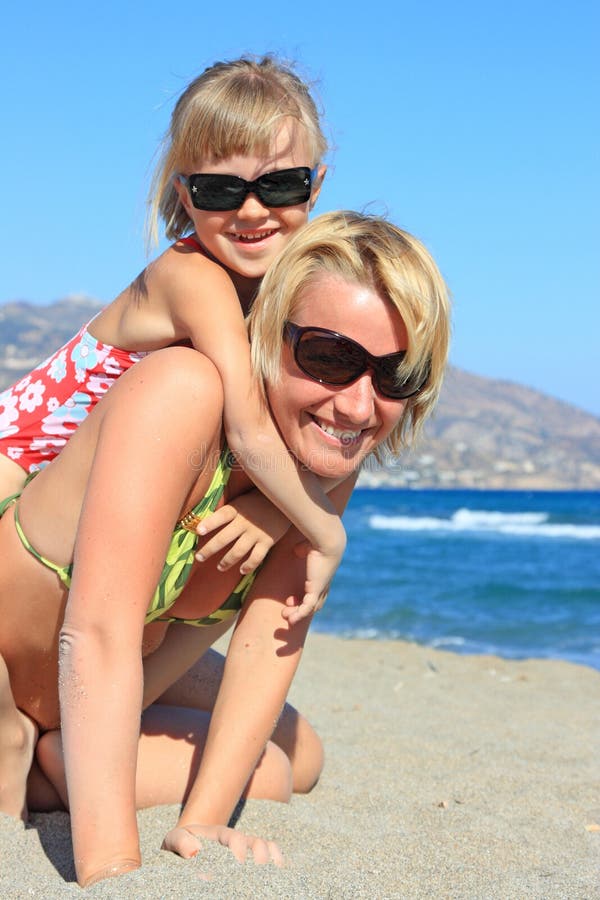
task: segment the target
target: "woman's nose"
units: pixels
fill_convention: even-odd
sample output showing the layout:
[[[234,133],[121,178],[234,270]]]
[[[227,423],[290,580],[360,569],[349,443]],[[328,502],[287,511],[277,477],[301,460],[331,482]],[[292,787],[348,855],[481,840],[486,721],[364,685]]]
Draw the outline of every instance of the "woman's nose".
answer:
[[[371,373],[368,369],[359,377],[335,393],[335,409],[349,421],[355,424],[365,424],[372,416],[375,409],[375,392]]]

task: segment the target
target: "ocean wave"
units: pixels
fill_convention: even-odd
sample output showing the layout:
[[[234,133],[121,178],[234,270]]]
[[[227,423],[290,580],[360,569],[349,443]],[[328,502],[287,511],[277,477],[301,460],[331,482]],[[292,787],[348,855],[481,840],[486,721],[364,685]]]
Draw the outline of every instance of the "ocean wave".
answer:
[[[443,649],[460,647],[464,647],[467,645],[467,641],[464,637],[451,635],[446,637],[440,636],[429,641],[429,646],[435,649]]]
[[[548,514],[543,512],[523,512],[509,513],[461,508],[449,518],[397,516],[374,514],[368,518],[369,527],[375,530],[388,530],[412,532],[446,532],[457,533],[464,532],[493,533],[524,537],[565,538],[577,540],[600,540],[600,525],[578,525],[570,523],[553,523],[548,521]]]

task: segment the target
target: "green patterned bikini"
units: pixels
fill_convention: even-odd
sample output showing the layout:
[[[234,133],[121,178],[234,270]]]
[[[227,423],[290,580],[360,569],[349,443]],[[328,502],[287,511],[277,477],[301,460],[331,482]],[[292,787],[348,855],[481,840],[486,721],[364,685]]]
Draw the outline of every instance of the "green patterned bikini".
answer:
[[[231,471],[231,454],[226,446],[221,454],[208,491],[198,504],[177,523],[173,532],[164,566],[158,584],[146,613],[145,625],[155,621],[186,624],[201,627],[214,625],[229,619],[240,610],[257,573],[253,572],[243,577],[234,590],[221,606],[208,616],[198,619],[185,619],[164,615],[174,604],[184,589],[191,571],[198,539],[195,529],[199,521],[215,510],[227,484]],[[55,572],[66,587],[70,589],[73,564],[62,567],[45,558],[33,548],[23,531],[18,515],[18,494],[0,502],[0,517],[11,504],[15,504],[14,517],[16,530],[23,545],[36,559]]]

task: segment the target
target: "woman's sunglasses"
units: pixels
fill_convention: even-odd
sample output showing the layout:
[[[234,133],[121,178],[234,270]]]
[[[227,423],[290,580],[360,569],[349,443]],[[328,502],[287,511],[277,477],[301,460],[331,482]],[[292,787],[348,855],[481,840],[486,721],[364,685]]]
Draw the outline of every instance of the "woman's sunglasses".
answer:
[[[406,399],[418,393],[425,385],[428,375],[409,376],[400,382],[397,369],[406,355],[406,350],[382,356],[373,356],[357,342],[329,329],[314,327],[301,327],[287,320],[284,326],[284,339],[290,344],[297,366],[309,377],[321,383],[332,385],[347,385],[362,375],[368,368],[372,371],[377,391],[383,396],[395,400]]]
[[[302,166],[265,173],[252,182],[234,175],[220,174],[195,174],[178,177],[188,188],[193,206],[197,209],[208,211],[232,211],[240,208],[250,193],[254,193],[265,207],[273,208],[292,206],[305,203],[310,199],[312,184],[318,173],[318,167],[312,169]]]

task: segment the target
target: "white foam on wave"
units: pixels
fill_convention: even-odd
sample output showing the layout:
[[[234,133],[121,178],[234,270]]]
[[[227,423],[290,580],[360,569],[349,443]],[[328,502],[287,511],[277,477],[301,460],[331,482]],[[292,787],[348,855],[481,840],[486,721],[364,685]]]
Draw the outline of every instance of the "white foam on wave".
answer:
[[[411,532],[450,532],[454,533],[467,532],[492,533],[526,537],[567,538],[578,540],[600,540],[600,526],[592,525],[577,525],[569,523],[548,523],[548,514],[543,512],[523,512],[509,513],[461,508],[449,518],[397,516],[374,514],[369,517],[369,526],[376,530],[391,530]]]
[[[523,526],[538,525],[547,521],[548,515],[543,512],[528,512],[508,513],[480,510],[471,510],[467,508],[460,508],[453,515],[451,521],[460,527],[504,527],[508,525]]]
[[[467,642],[466,639],[460,636],[450,635],[448,636],[435,638],[431,640],[429,645],[435,649],[443,649],[447,647],[461,647],[465,646]]]

